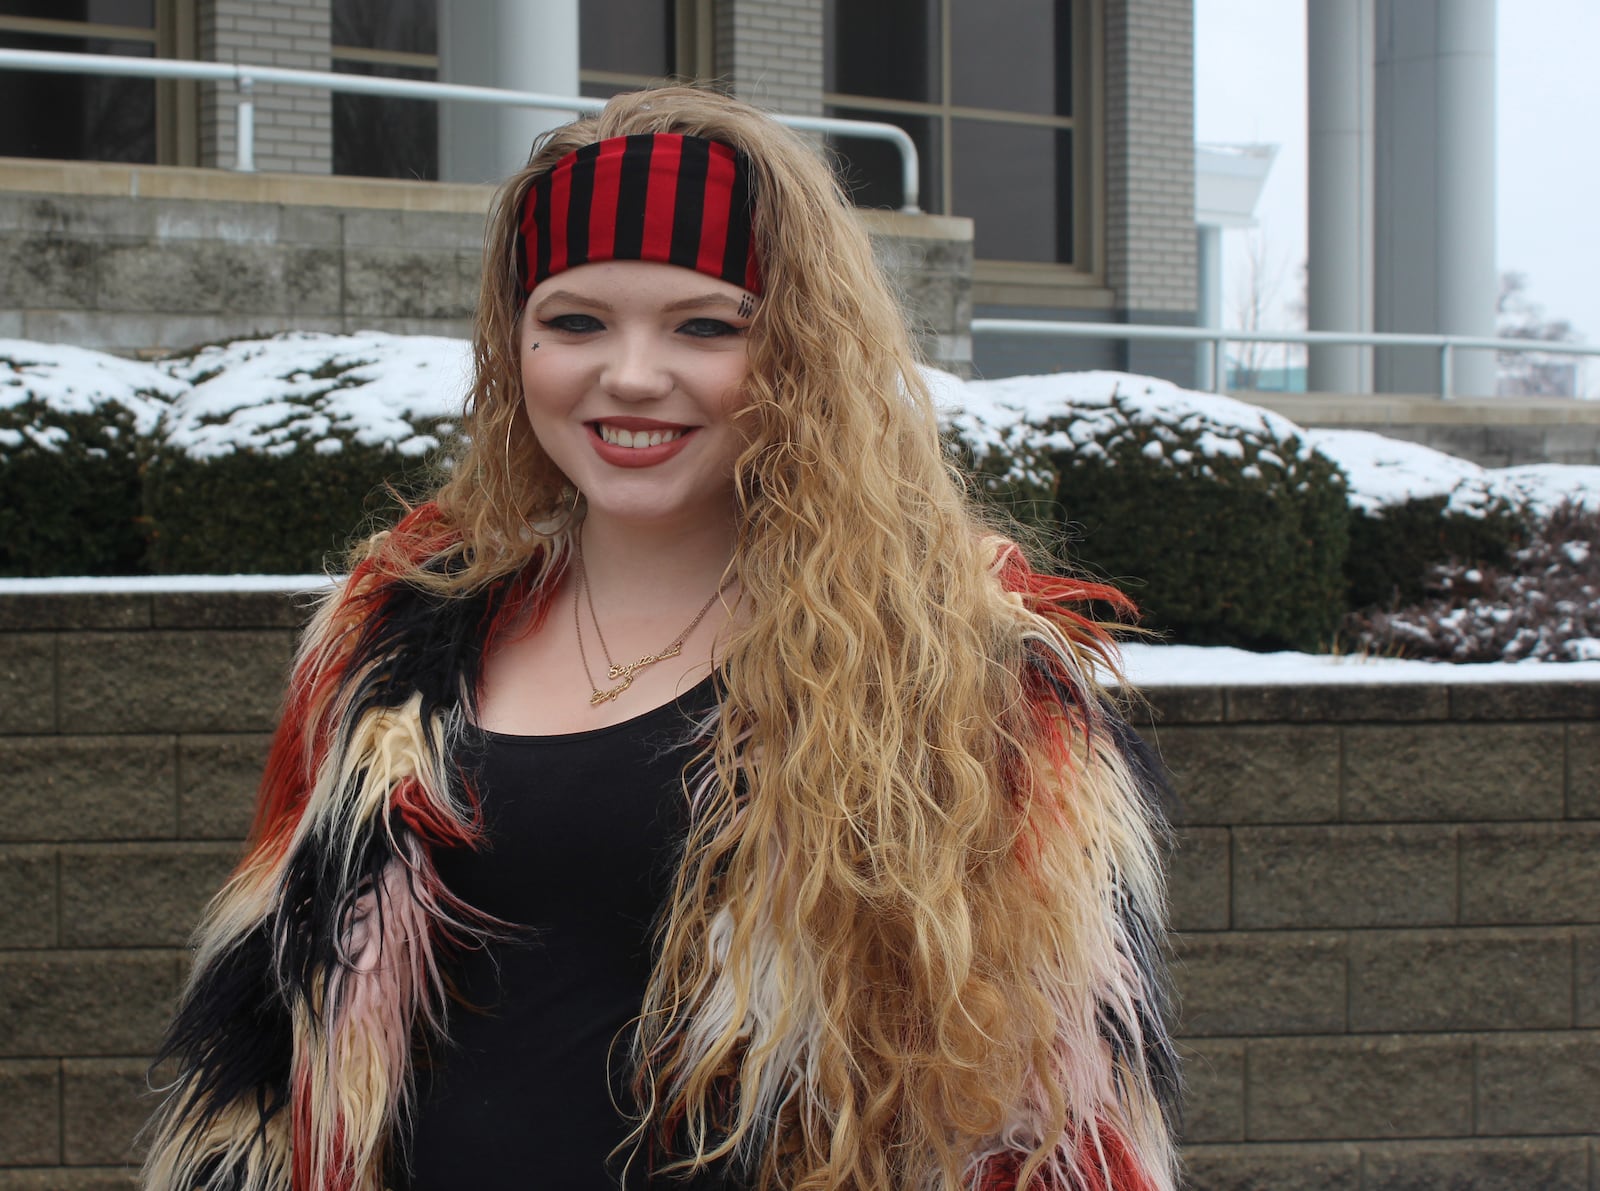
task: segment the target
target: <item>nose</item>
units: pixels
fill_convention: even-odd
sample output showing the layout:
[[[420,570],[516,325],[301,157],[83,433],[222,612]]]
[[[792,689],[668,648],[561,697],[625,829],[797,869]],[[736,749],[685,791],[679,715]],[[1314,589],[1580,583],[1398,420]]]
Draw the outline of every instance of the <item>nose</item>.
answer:
[[[614,347],[602,371],[601,384],[609,394],[623,401],[640,402],[664,398],[671,393],[674,381],[665,363],[665,353],[645,334],[623,334],[613,339]]]

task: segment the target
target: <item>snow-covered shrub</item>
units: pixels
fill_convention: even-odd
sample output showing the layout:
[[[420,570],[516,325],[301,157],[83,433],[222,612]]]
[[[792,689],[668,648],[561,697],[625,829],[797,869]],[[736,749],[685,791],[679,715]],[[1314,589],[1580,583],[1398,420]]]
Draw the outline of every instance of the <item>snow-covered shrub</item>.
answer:
[[[1095,371],[935,386],[957,455],[970,465],[983,489],[1027,524],[1070,527],[1075,540],[1068,561],[1111,579],[1141,605],[1143,623],[1185,643],[1237,645],[1252,648],[1317,648],[1329,642],[1342,614],[1348,519],[1342,477],[1290,421],[1263,409],[1145,377]]]
[[[1349,605],[1353,610],[1376,606],[1392,608],[1421,600],[1434,569],[1452,560],[1466,567],[1504,566],[1526,530],[1525,502],[1513,486],[1477,464],[1413,443],[1356,430],[1310,429],[1304,432],[1318,451],[1337,462],[1349,480],[1350,546],[1346,566]]]
[[[156,367],[74,347],[0,339],[0,575],[125,574],[139,569],[145,545],[139,521],[141,464],[166,403],[185,387]]]
[[[346,336],[294,333],[209,347],[165,363],[171,374],[187,386],[163,418],[160,446],[147,469],[144,497],[150,526],[150,568],[156,572],[315,571],[344,549],[387,503],[386,485],[410,495],[430,485],[432,458],[453,430],[467,378],[467,344],[458,340],[368,332]]]
[[[1525,543],[1514,549],[1503,567],[1479,567],[1457,560],[1430,568],[1427,594],[1416,603],[1390,610],[1376,609],[1354,613],[1346,621],[1344,635],[1355,649],[1456,662],[1540,660],[1564,661],[1600,659],[1600,510],[1572,502],[1560,505],[1536,521]]]

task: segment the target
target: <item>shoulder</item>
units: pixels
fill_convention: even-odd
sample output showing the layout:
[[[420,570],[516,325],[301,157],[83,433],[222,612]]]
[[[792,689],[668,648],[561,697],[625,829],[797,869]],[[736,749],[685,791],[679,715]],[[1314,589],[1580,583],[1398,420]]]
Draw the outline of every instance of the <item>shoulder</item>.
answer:
[[[546,568],[542,551],[531,552],[525,567],[486,581],[471,583],[465,578],[473,562],[460,530],[433,501],[413,507],[393,528],[369,538],[349,574],[328,597],[308,627],[297,658],[295,686],[348,686],[377,674],[384,701],[403,700],[420,691],[428,702],[452,702],[475,676],[486,645],[503,623],[535,604]]]
[[[1022,679],[1031,702],[1048,701],[1084,711],[1110,704],[1109,688],[1123,685],[1117,635],[1137,618],[1134,603],[1114,586],[1071,574],[1063,575],[1035,568],[1016,543],[996,536],[987,540],[992,576],[1014,611],[1013,629],[1020,644]]]

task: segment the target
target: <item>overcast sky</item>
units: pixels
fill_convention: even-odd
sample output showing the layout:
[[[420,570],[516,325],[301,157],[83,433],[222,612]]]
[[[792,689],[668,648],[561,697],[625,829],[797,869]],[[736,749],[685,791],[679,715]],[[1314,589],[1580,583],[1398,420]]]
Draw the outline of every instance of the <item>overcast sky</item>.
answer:
[[[1600,0],[1499,0],[1497,40],[1497,258],[1500,269],[1525,273],[1530,297],[1551,315],[1570,319],[1587,342],[1600,342],[1600,143],[1593,126],[1600,113]],[[1196,0],[1196,128],[1199,141],[1277,143],[1281,149],[1257,210],[1265,256],[1285,304],[1299,294],[1298,268],[1306,259],[1306,193],[1305,0]],[[1248,233],[1230,232],[1225,235],[1230,296],[1226,321],[1234,326]]]

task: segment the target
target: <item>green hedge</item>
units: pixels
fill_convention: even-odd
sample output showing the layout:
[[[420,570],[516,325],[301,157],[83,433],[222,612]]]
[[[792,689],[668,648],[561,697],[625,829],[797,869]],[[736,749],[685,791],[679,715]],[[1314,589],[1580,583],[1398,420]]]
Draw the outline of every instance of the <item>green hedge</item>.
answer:
[[[1346,565],[1349,608],[1410,606],[1423,598],[1431,571],[1454,560],[1470,566],[1504,567],[1529,530],[1524,514],[1500,498],[1470,512],[1451,508],[1449,496],[1443,495],[1388,506],[1372,513],[1352,508],[1350,515],[1350,551]]]
[[[999,397],[1002,409],[953,416],[950,439],[955,456],[972,471],[982,494],[1032,533],[1057,542],[1065,564],[1111,580],[1139,604],[1142,624],[1182,643],[1231,645],[1254,649],[1320,649],[1331,643],[1346,607],[1344,569],[1349,543],[1348,509],[1342,473],[1327,459],[1311,450],[1290,422],[1266,416],[1254,422],[1245,407],[1201,397],[1187,413],[1160,412],[1162,401],[1180,408],[1188,398],[1170,385],[1121,376],[1109,401],[1077,399],[1063,383],[1063,398],[1013,419],[1004,415],[1004,402],[1017,388],[1005,381],[973,387]]]
[[[148,536],[147,569],[154,573],[312,573],[340,567],[349,544],[396,507],[389,488],[410,499],[429,489],[433,471],[425,461],[347,440],[337,453],[320,453],[306,446],[278,456],[247,452],[200,461],[175,451],[163,451],[146,468],[143,496]]]
[[[1345,610],[1343,569],[1350,543],[1341,473],[1321,455],[1311,455],[1290,478],[1241,476],[1236,468],[1215,469],[1213,477],[1154,466],[1134,448],[1120,448],[1106,458],[1063,468],[1056,507],[1061,520],[1076,527],[1078,559],[1114,580],[1140,604],[1143,624],[1186,644],[1314,651],[1328,647]]]
[[[134,414],[123,406],[106,404],[85,412],[60,412],[33,398],[0,409],[0,576],[118,575],[139,572],[144,551],[140,467],[146,443],[139,435]]]
[[[149,366],[105,357],[105,380],[95,380],[88,354],[65,348],[59,365],[12,362],[13,380],[0,375],[0,574],[310,572],[336,566],[351,540],[393,512],[392,491],[414,500],[438,481],[435,459],[455,428],[418,390],[419,375],[447,386],[451,345],[369,335],[353,337],[299,336],[206,349],[182,360]],[[1326,648],[1347,608],[1410,601],[1420,594],[1430,568],[1452,557],[1492,566],[1503,562],[1523,531],[1519,513],[1500,498],[1429,499],[1369,512],[1349,508],[1342,474],[1283,418],[1144,378],[1105,375],[976,382],[947,394],[946,440],[985,498],[1059,549],[1061,563],[1116,582],[1141,605],[1144,624],[1184,643],[1306,649]]]
[[[455,429],[454,371],[465,345],[455,341],[364,332],[349,336],[295,333],[209,346],[169,358],[162,366],[188,386],[162,417],[161,440],[146,466],[142,496],[148,535],[147,569],[157,573],[313,572],[340,567],[349,544],[394,514],[394,494],[412,500],[434,487],[438,479],[430,460]]]

